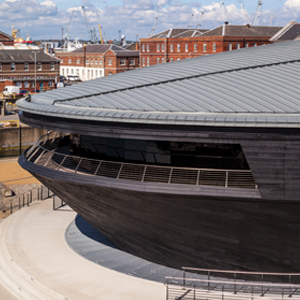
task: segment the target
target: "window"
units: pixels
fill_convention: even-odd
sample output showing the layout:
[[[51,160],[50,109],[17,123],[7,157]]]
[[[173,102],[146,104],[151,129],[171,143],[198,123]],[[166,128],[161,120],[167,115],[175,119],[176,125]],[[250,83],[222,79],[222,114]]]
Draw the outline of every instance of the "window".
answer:
[[[77,58],[76,63],[79,64],[80,62],[79,58],[78,60]]]
[[[68,59],[68,63],[71,64],[71,59]]]
[[[99,62],[100,65],[102,65],[102,59],[100,59]]]
[[[29,88],[30,86],[29,82],[24,82],[24,88]]]
[[[120,65],[126,66],[125,65],[125,60],[126,59],[122,58],[120,60]]]
[[[93,70],[91,70],[91,78],[93,78]]]
[[[42,63],[40,62],[38,62],[38,71],[42,71]]]
[[[34,88],[35,87],[35,83],[34,80],[31,84],[31,87]]]
[[[173,57],[169,60],[172,62],[173,61]]]
[[[161,51],[160,50],[160,44],[157,44],[157,52]]]
[[[72,68],[71,70],[71,74],[74,74],[74,70]]]
[[[178,42],[177,47],[177,52],[180,52],[180,44]]]
[[[91,59],[91,64],[93,64],[93,59]]]
[[[69,73],[69,69],[66,69],[66,75],[70,74]]]
[[[142,44],[142,52],[145,52],[145,44]]]
[[[147,44],[147,52],[151,51],[150,50],[149,44]]]
[[[110,59],[108,59],[108,65],[111,66],[112,64],[112,60]]]
[[[216,43],[213,43],[213,52],[216,52]]]
[[[79,69],[78,70],[77,68],[76,73],[79,77]]]
[[[240,49],[240,43],[237,43],[236,46],[237,49]]]
[[[128,63],[132,66],[136,65],[135,64],[135,60],[134,59],[130,59],[130,63]]]
[[[228,50],[231,51],[232,51],[232,43],[228,43]]]
[[[0,71],[2,71],[2,63],[0,63]]]
[[[24,71],[29,71],[29,64],[30,63],[26,62],[24,64]]]
[[[15,63],[13,61],[11,64],[11,71],[15,71]]]
[[[197,52],[197,44],[195,42],[194,47],[194,52]]]
[[[143,57],[142,60],[142,65],[145,66],[145,57]]]
[[[55,70],[55,67],[54,62],[51,62],[50,66],[50,70],[53,71]]]
[[[98,72],[101,74],[99,74],[101,78],[102,74],[102,71],[101,70]]]
[[[20,88],[22,88],[22,83],[20,82],[16,82],[16,86]]]
[[[185,46],[185,52],[188,52],[188,43],[186,43]]]
[[[147,66],[151,65],[150,64],[150,59],[151,58],[147,57]]]
[[[95,70],[95,77],[98,77],[98,70]]]
[[[86,59],[86,64],[89,64],[89,59]]]
[[[111,71],[110,73],[109,71],[108,75],[112,75]]]
[[[64,71],[65,71],[62,67],[62,75],[64,75]]]
[[[256,44],[255,42],[253,46],[256,47],[257,46],[257,42]]]
[[[203,45],[203,52],[206,52],[207,50],[207,44],[205,42]]]
[[[97,65],[98,64],[98,60],[96,58],[95,60],[95,64]]]
[[[245,43],[245,48],[248,48],[249,46],[249,44],[247,43]]]
[[[162,44],[161,47],[162,52],[164,52],[164,44]]]
[[[163,57],[162,59],[162,63],[164,63],[165,62]]]
[[[61,61],[62,64],[64,62],[62,58]]]
[[[173,44],[170,44],[170,52],[173,52],[174,51]]]
[[[160,58],[157,58],[157,64],[161,63],[160,62]]]
[[[181,58],[177,58],[177,61],[181,60],[179,59]]]
[[[53,86],[53,81],[49,81],[48,83],[48,87],[52,88]]]

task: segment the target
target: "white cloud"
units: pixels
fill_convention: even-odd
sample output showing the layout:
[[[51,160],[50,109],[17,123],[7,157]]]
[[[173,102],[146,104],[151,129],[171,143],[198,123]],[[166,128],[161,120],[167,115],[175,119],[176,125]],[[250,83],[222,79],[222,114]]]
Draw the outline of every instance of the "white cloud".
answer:
[[[137,33],[140,38],[147,37],[150,32],[156,17],[158,16],[158,20],[155,33],[173,27],[187,28],[191,18],[191,14],[195,14],[191,24],[194,28],[201,18],[201,28],[213,28],[219,26],[224,23],[223,11],[219,1],[213,2],[209,5],[202,6],[200,2],[183,3],[178,0],[124,0],[123,5],[110,5],[108,0],[104,9],[97,8],[97,0],[81,0],[85,8],[90,23],[94,24],[96,29],[99,22],[98,15],[100,16],[100,23],[107,37],[113,39],[119,37],[119,30],[129,39],[135,40]],[[69,22],[72,11],[75,10],[74,16],[69,28],[69,33],[72,38],[78,37],[87,39],[88,35],[82,15],[80,6],[75,7],[71,7],[67,10],[59,9],[54,1],[50,0],[44,0],[41,4],[36,0],[0,0],[0,22],[1,30],[11,34],[11,27],[14,22],[16,29],[21,29],[21,36],[25,37],[28,32],[34,39],[61,38],[61,27],[66,28]],[[300,0],[286,0],[281,9],[273,12],[264,10],[262,15],[263,19],[263,24],[268,25],[272,12],[273,14],[273,25],[278,25],[283,26],[292,20],[299,20],[300,12]],[[245,22],[241,8],[232,3],[226,6],[230,20],[232,24],[244,24]],[[204,15],[200,14],[204,11]]]

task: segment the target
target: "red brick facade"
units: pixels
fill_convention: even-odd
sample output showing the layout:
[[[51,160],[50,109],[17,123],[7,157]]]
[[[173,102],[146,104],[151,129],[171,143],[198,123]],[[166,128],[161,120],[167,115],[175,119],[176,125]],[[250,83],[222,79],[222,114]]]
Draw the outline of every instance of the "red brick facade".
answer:
[[[14,38],[11,36],[0,31],[0,43],[4,45],[5,46],[14,46]]]
[[[190,37],[152,38],[140,39],[140,66],[144,67],[162,63],[190,58],[222,52],[229,51],[241,48],[259,46],[271,43],[269,40],[271,36],[227,36],[229,35],[224,36],[220,35],[216,36],[208,36],[208,31],[204,36]]]

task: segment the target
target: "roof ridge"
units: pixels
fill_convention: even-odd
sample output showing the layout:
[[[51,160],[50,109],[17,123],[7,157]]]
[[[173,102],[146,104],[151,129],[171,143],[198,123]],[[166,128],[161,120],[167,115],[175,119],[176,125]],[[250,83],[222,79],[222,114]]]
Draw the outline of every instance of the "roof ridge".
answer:
[[[296,24],[296,21],[291,21],[286,25],[274,35],[268,40],[270,41],[274,41],[278,40],[281,37],[290,29]]]

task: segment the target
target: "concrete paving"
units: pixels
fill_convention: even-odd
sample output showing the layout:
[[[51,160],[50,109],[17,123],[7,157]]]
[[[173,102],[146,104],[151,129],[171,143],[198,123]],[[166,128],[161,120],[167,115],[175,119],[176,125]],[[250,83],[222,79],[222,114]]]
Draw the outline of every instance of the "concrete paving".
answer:
[[[103,267],[91,262],[75,253],[67,244],[65,240],[65,232],[67,227],[76,218],[76,213],[69,209],[53,211],[51,199],[41,202],[37,202],[28,207],[24,208],[7,218],[0,226],[0,282],[16,299],[65,299],[71,300],[108,299],[158,299],[165,299],[165,288],[163,284],[129,276]],[[5,299],[15,299],[6,297]]]

